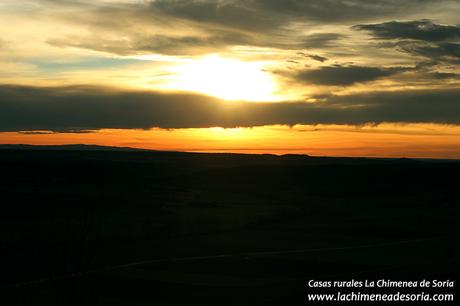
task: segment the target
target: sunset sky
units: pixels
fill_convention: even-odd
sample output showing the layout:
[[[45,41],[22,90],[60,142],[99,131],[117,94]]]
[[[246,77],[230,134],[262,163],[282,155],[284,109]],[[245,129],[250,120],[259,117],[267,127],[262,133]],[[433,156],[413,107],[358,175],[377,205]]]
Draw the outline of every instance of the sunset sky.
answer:
[[[270,153],[276,154],[299,153],[312,155],[402,157],[460,158],[460,0],[192,0],[0,0],[0,144],[73,144],[80,143],[168,150],[215,152]]]

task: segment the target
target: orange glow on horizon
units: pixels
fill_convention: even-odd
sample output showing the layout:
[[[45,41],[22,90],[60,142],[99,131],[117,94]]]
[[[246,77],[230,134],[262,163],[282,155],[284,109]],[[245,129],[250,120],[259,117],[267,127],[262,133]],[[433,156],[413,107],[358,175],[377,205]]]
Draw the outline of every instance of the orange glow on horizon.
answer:
[[[221,128],[197,128],[168,130],[155,128],[150,130],[101,130],[88,133],[26,133],[8,132],[0,133],[0,144],[24,144],[47,145],[76,144],[92,144],[110,146],[120,146],[158,150],[204,152],[260,153],[279,154],[307,154],[315,156],[353,156],[386,157],[439,158],[460,158],[460,126],[454,126],[431,124],[382,124],[377,126],[361,126],[319,125],[315,126],[305,125],[300,125],[293,127],[275,125],[262,127],[225,129]]]

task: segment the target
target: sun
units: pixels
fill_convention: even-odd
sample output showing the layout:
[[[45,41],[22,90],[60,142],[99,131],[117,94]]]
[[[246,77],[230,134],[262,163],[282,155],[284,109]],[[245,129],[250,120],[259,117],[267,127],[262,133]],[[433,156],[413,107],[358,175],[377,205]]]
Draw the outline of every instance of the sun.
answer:
[[[275,101],[279,99],[275,96],[276,87],[276,83],[268,73],[263,70],[263,64],[259,62],[244,62],[232,59],[226,59],[216,55],[212,55],[201,59],[178,65],[173,68],[174,78],[167,86],[169,89],[191,91],[200,93],[228,100],[263,101]]]

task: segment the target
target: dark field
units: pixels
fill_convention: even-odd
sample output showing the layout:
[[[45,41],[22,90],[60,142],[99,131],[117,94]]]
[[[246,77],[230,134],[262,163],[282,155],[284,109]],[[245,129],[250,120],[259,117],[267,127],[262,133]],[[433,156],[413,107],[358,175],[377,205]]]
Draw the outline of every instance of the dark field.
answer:
[[[26,150],[4,149],[0,151],[1,182],[0,281],[0,305],[160,305],[164,306],[181,305],[305,305],[306,281],[310,279],[344,280],[389,278],[407,280],[424,279],[441,279],[460,280],[460,189],[459,184],[460,162],[447,161],[392,159],[315,158],[303,156],[284,156],[125,151]]]

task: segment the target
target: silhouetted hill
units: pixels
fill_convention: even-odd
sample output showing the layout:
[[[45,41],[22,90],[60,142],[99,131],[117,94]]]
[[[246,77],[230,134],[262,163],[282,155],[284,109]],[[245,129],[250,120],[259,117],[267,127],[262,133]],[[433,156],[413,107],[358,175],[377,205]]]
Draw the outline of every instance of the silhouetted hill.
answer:
[[[164,151],[127,147],[105,146],[80,144],[58,145],[40,145],[18,144],[0,144],[0,150],[25,151],[77,151],[124,152],[138,152],[145,155],[133,155],[130,157],[137,158],[144,156],[153,156],[162,158],[175,157],[209,160],[211,164],[218,161],[227,162],[231,164],[235,161],[243,162],[245,161],[253,163],[267,163],[277,162],[294,164],[298,163],[317,164],[334,164],[338,163],[353,164],[384,163],[407,163],[430,162],[457,162],[460,160],[426,159],[416,159],[403,157],[401,158],[380,158],[358,157],[340,157],[312,156],[305,154],[286,154],[282,155],[266,154],[228,153],[198,153],[174,151]],[[129,158],[129,154],[124,156]]]
[[[153,151],[151,150],[141,149],[137,148],[125,147],[105,146],[93,145],[80,144],[58,145],[39,145],[17,144],[0,144],[0,149],[19,150],[47,150],[70,151]]]

